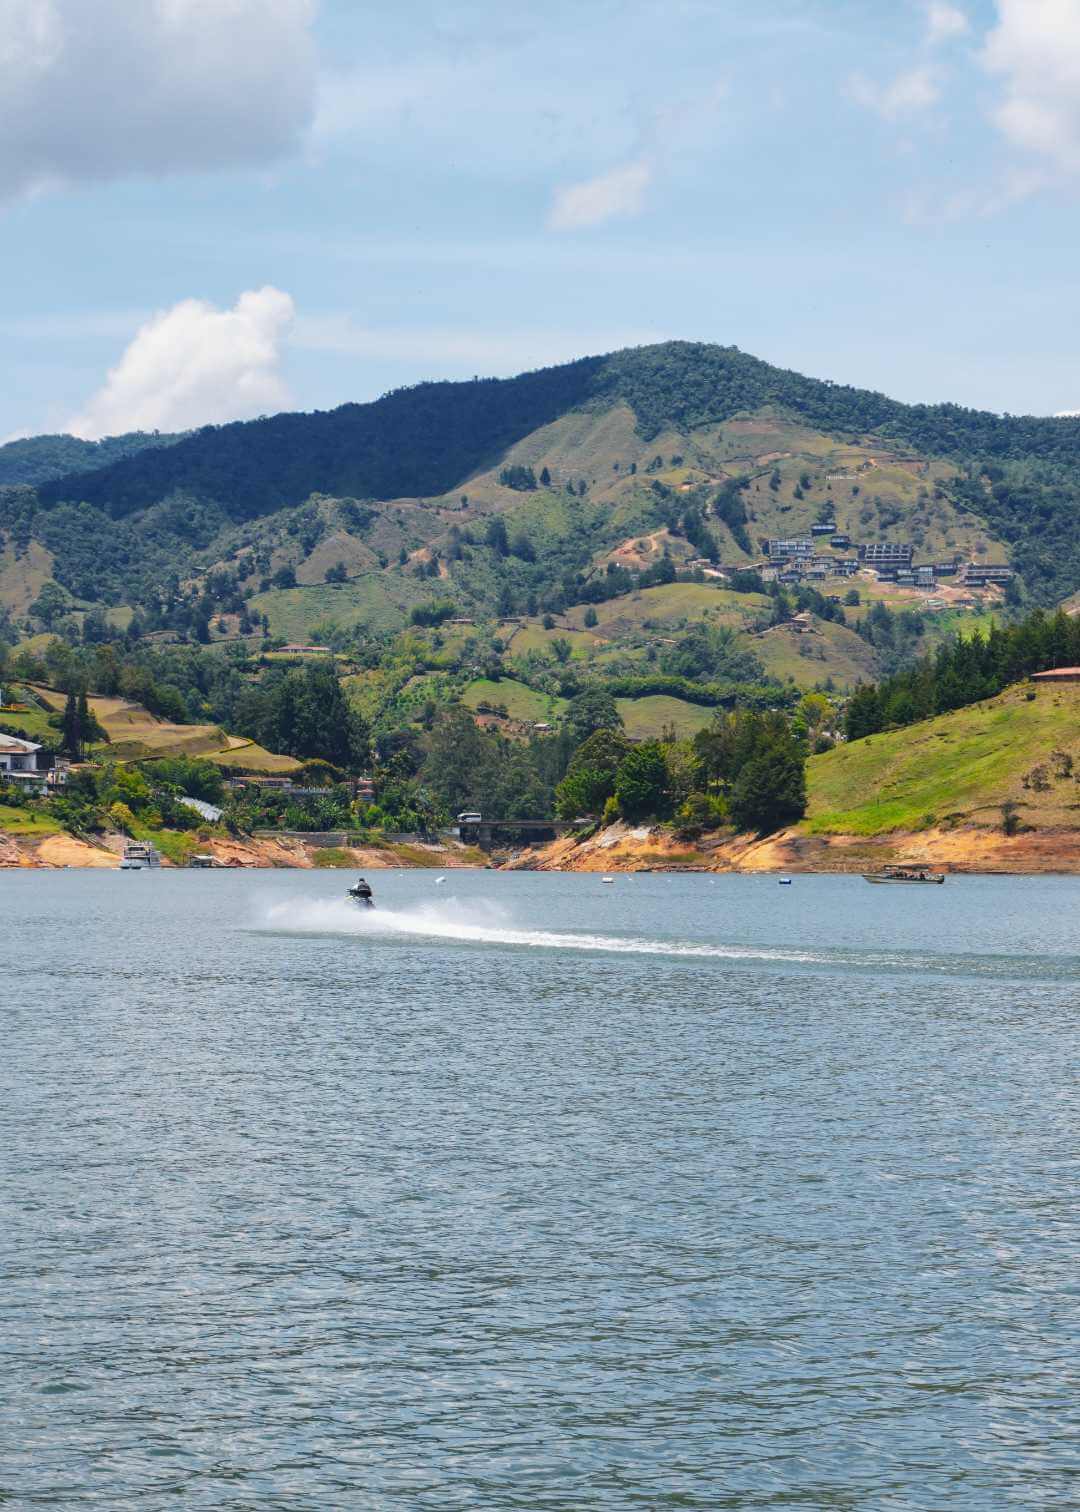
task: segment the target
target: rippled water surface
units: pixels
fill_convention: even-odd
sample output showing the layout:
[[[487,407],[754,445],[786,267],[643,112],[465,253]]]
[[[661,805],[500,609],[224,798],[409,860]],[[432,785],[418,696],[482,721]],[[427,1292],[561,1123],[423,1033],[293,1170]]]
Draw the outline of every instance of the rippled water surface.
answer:
[[[0,1168],[0,1504],[158,1508],[1056,1508],[1080,1505],[1080,1247],[1077,1052],[1080,1011],[1080,882],[1068,879],[951,879],[944,888],[868,888],[859,878],[619,877],[472,874],[378,873],[374,914],[345,905],[341,873],[0,873]]]

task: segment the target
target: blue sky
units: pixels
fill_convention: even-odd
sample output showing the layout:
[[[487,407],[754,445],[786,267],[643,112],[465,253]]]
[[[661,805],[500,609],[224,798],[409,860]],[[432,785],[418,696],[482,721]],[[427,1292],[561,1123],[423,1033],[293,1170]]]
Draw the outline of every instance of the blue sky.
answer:
[[[4,373],[0,436],[63,428],[94,436],[136,426],[175,428],[289,407],[324,408],[428,377],[502,373],[668,336],[732,343],[774,362],[914,400],[950,399],[996,410],[1050,412],[1080,408],[1074,348],[1080,301],[1080,0],[546,0],[545,4],[403,0],[394,8],[321,0],[0,0],[0,336]]]

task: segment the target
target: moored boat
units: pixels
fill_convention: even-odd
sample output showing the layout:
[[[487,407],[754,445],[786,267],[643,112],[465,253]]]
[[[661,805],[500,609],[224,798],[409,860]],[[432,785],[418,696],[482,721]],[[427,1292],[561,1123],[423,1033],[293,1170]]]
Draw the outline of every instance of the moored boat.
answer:
[[[126,870],[136,870],[156,868],[160,867],[160,857],[155,847],[150,842],[128,841],[125,845],[119,869]]]
[[[929,871],[926,867],[890,865],[877,873],[863,874],[864,881],[874,884],[894,883],[903,884],[944,884],[945,874]]]

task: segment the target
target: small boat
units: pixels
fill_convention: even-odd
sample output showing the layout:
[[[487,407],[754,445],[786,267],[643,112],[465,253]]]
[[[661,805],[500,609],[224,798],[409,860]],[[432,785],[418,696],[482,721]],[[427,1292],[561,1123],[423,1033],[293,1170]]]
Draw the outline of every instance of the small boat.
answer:
[[[789,877],[779,877],[779,885],[784,886],[788,886],[792,885],[792,879]]]
[[[445,875],[441,875],[435,879],[435,885],[441,885],[445,883],[446,879]]]
[[[362,877],[355,885],[347,890],[347,897],[361,906],[369,908],[375,908],[371,887]]]
[[[603,884],[613,884],[615,880],[614,877],[609,876],[605,876],[600,879]]]
[[[921,866],[888,865],[880,873],[862,874],[866,882],[874,884],[896,883],[901,884],[944,884],[945,874],[932,872]]]

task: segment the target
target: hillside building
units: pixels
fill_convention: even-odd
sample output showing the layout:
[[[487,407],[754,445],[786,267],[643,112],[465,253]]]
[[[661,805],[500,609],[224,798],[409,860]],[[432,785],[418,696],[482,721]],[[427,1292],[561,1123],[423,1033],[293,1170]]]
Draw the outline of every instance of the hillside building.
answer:
[[[875,567],[910,567],[913,555],[913,547],[909,544],[890,542],[865,543],[859,547],[859,553],[864,565]]]
[[[1003,586],[1009,582],[1013,576],[1013,569],[1007,566],[969,563],[963,570],[962,581],[967,587],[978,587],[994,584]]]
[[[814,541],[809,538],[792,538],[790,539],[769,539],[768,544],[768,554],[770,561],[775,562],[783,560],[796,560],[809,559],[814,555],[816,548]]]

